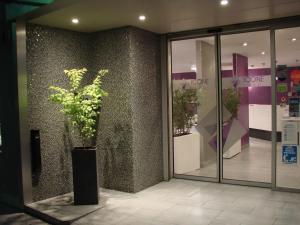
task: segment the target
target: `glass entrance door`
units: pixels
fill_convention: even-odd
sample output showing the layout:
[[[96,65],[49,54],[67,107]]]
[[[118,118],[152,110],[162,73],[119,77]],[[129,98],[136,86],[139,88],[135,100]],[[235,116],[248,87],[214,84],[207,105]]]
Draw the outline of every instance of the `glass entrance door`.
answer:
[[[197,38],[175,41],[171,41],[172,59],[172,70],[171,74],[172,90],[172,112],[173,130],[174,176],[192,178],[203,177],[216,179],[218,170],[217,159],[217,144],[218,140],[217,127],[217,91],[216,46],[216,37],[209,37]]]
[[[277,117],[277,143],[276,176],[276,186],[280,188],[296,189],[300,189],[300,171],[299,148],[300,113],[300,27],[293,28],[275,30],[276,67],[276,97],[277,105],[276,109]]]
[[[299,177],[300,167],[299,153],[300,139],[300,27],[275,30],[275,38],[270,30],[229,34],[217,34],[213,36],[171,41],[171,63],[172,109],[170,114],[172,122],[174,176],[180,178],[207,180],[228,183],[237,183],[250,185],[274,187],[286,189],[300,189],[300,181]]]
[[[271,82],[270,43],[270,31],[262,31],[225,35],[221,35],[221,54],[222,100],[222,147],[222,178],[225,180],[232,180],[261,183],[271,183],[272,123]]]

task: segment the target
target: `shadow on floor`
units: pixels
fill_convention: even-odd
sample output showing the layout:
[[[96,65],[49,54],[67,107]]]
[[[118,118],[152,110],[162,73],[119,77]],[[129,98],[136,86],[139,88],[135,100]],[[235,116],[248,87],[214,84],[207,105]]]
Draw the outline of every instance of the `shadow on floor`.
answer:
[[[0,224],[3,225],[46,225],[47,223],[41,221],[35,218],[23,213],[23,212],[17,209],[12,208],[7,206],[0,203]]]
[[[0,203],[0,215],[5,215],[10,214],[21,213],[21,211],[19,210],[14,209]]]

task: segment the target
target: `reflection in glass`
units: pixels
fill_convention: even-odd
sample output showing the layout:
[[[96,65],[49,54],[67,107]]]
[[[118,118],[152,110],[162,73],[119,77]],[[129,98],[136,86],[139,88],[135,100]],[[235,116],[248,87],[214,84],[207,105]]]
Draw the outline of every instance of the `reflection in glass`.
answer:
[[[300,51],[300,45],[299,41],[300,33],[300,29],[299,27],[293,28],[278,30],[275,32],[276,48],[276,78],[277,124],[277,156],[276,174],[277,176],[276,183],[277,187],[294,188],[300,189],[300,175],[299,144],[300,112]]]
[[[257,32],[245,33],[221,36],[222,91],[223,109],[223,125],[222,130],[223,152],[223,178],[237,180],[261,182],[271,182],[271,134],[272,130],[271,123],[271,84],[270,53],[269,49],[270,43],[270,36],[269,31],[261,31]]]
[[[215,54],[214,37],[193,39],[172,42],[172,76],[173,98],[173,116],[174,156],[174,170],[175,174],[181,174],[195,176],[216,177],[216,156],[217,148],[216,144],[217,138],[216,133],[217,129],[216,98],[216,85]]]

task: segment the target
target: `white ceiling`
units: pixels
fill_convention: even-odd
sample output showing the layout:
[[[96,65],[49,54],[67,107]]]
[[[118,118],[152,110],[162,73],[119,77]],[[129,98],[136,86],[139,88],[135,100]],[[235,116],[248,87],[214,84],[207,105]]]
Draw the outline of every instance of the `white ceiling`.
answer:
[[[269,31],[258,31],[260,32],[255,32],[227,35],[222,36],[221,39],[222,69],[232,69],[232,53],[238,53],[248,57],[249,68],[270,68],[270,35]],[[277,65],[300,66],[300,28],[290,28],[276,31],[276,41]],[[190,72],[192,65],[196,65],[196,40],[201,40],[214,45],[214,37],[209,38],[202,38],[177,41],[172,42],[172,69],[173,73],[186,72]],[[293,42],[290,40],[297,37],[297,41]],[[247,42],[248,46],[244,47],[242,43]],[[264,50],[265,55],[260,54]]]
[[[196,29],[200,28],[217,26],[276,18],[296,15],[300,15],[300,0],[231,0],[228,6],[224,7],[220,6],[220,0],[74,0],[74,3],[69,6],[65,7],[33,20],[34,24],[35,23],[84,32],[90,32],[119,27],[130,25],[135,26],[155,32],[160,33],[165,33]],[[79,25],[74,25],[70,22],[72,17],[78,17],[80,21]],[[140,22],[137,17],[143,13],[147,18],[145,22]],[[65,0],[56,0],[60,2]]]

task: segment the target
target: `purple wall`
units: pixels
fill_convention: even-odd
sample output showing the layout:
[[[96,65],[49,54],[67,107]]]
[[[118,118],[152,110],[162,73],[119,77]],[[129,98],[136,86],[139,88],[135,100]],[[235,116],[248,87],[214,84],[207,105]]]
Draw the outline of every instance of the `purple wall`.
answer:
[[[249,90],[249,104],[260,104],[271,105],[271,89],[270,85],[269,87],[263,86],[265,87],[250,87]],[[270,75],[271,77],[271,69],[269,68],[260,68],[256,69],[249,69],[248,71],[248,75],[251,76],[257,76]],[[279,105],[281,101],[281,97],[286,97],[287,99],[287,93],[277,93],[277,104]],[[231,77],[232,75],[232,70],[223,70],[222,73],[222,77]],[[282,83],[286,83],[288,86],[288,91],[290,91],[290,81],[289,76],[286,81],[278,81],[276,82],[277,84]],[[289,68],[289,73],[293,70],[298,68]]]
[[[270,86],[268,87],[253,87],[249,88],[249,104],[260,104],[271,105],[271,88]],[[249,70],[249,76],[255,76],[270,75],[271,77],[271,69],[267,68],[264,69],[260,68],[262,69],[255,69]],[[285,97],[287,100],[288,96],[288,93],[280,93],[276,92],[277,102],[278,106],[281,102],[281,97]],[[283,81],[276,81],[277,84],[286,83],[288,87],[288,92],[291,91],[290,84],[290,77],[288,76],[287,80]],[[288,69],[288,73],[289,75],[291,71],[295,69],[296,68],[290,68]]]
[[[242,88],[238,88],[240,95],[240,104],[237,118],[244,128],[248,131],[249,131],[249,96],[248,87],[244,87]],[[233,56],[233,74],[238,77],[241,76],[248,76],[248,58],[242,55],[234,53]],[[242,145],[246,145],[249,144],[249,132],[248,132],[241,138]]]
[[[233,71],[231,70],[223,70],[221,71],[222,77],[222,78],[231,77],[233,76]]]
[[[183,73],[173,73],[172,76],[172,80],[183,80],[196,79],[196,72],[185,72]]]
[[[271,103],[271,87],[249,87],[248,90],[248,100],[249,104],[261,104],[270,105]],[[251,76],[257,76],[270,75],[271,73],[271,69],[269,68],[259,68],[257,69],[248,69],[248,75]],[[187,72],[185,73],[176,73],[172,74],[172,79],[174,80],[189,79],[196,79],[196,73],[194,72]],[[223,70],[222,73],[222,77],[232,77],[233,75],[233,71],[231,70]],[[289,93],[277,93],[277,104],[279,105],[281,102],[281,97],[285,97],[287,100],[287,94]],[[291,91],[290,84],[290,79],[288,75],[288,79],[285,81],[278,81],[276,82],[277,84],[282,83],[286,83],[288,86],[288,91]],[[288,69],[288,70],[289,75],[291,71],[295,69],[299,69],[299,67],[292,67]]]
[[[271,104],[271,87],[249,87],[249,104],[259,104],[266,105]]]
[[[249,104],[271,104],[271,87],[249,87]],[[260,68],[258,69],[253,69],[249,70],[249,76],[259,76],[270,75],[271,73],[271,69],[269,68]]]
[[[248,75],[251,76],[257,76],[270,75],[271,73],[271,69],[269,68],[260,68],[256,69],[249,69],[248,71]]]

